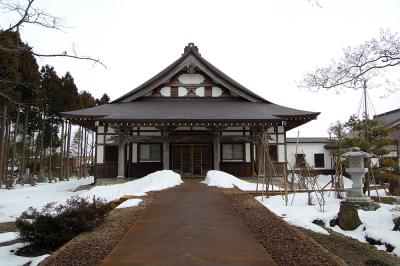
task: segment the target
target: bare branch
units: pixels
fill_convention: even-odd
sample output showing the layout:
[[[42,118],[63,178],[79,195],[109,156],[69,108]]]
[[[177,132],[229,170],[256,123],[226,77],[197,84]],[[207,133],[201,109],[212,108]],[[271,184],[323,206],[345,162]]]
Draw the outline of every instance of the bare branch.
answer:
[[[380,40],[373,39],[364,43],[357,47],[344,49],[344,55],[340,60],[331,62],[330,66],[318,68],[313,72],[305,74],[303,81],[298,85],[302,87],[320,89],[328,89],[344,87],[349,88],[358,89],[363,87],[363,82],[374,77],[384,69],[400,65],[400,39],[398,35],[387,30],[388,31],[381,31]]]
[[[79,56],[75,54],[71,55],[69,55],[65,50],[63,53],[57,54],[41,54],[34,52],[31,53],[35,56],[42,57],[64,57],[76,59],[81,60],[86,60],[91,61],[95,63],[101,64],[104,68],[107,68],[105,64],[100,61],[100,59],[93,58],[88,56]]]
[[[6,32],[18,31],[20,27],[24,26],[24,24],[32,24],[47,28],[58,29],[58,30],[62,28],[62,19],[52,15],[40,9],[33,7],[34,0],[27,0],[26,5],[21,5],[18,1],[13,2],[5,1],[1,0],[0,3],[0,8],[4,10],[8,13],[17,13],[20,17],[20,19],[3,31]]]

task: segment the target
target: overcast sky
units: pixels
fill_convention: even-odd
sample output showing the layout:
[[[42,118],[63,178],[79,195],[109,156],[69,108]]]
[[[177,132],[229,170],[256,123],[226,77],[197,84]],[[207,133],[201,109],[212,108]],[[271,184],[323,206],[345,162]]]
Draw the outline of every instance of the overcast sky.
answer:
[[[318,7],[312,0],[235,1],[231,0],[175,1],[83,0],[56,1],[48,0],[37,0],[35,5],[63,19],[68,27],[62,32],[31,26],[22,29],[22,36],[37,52],[48,53],[70,50],[73,44],[78,54],[98,57],[107,65],[107,69],[89,62],[66,59],[38,59],[39,65],[52,64],[60,76],[67,71],[71,72],[80,90],[89,90],[96,98],[107,92],[112,100],[133,89],[156,74],[179,57],[188,41],[197,45],[202,56],[244,86],[272,102],[294,108],[322,112],[318,119],[289,132],[287,136],[296,136],[299,129],[301,136],[326,136],[329,125],[337,120],[347,120],[350,115],[356,112],[362,91],[345,90],[338,94],[334,90],[314,92],[298,88],[296,84],[308,70],[328,64],[332,58],[340,58],[343,48],[356,45],[379,35],[380,29],[390,29],[395,32],[400,32],[400,0],[325,0],[318,1],[322,7]],[[385,86],[374,86],[369,92],[377,114],[400,108],[400,91],[386,98],[379,97],[385,94]],[[0,22],[4,27],[7,16],[0,16]]]

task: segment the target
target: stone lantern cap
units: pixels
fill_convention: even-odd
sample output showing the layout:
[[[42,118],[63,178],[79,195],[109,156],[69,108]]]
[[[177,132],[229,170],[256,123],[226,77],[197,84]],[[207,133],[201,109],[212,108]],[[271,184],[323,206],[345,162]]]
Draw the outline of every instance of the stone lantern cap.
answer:
[[[347,152],[342,155],[345,158],[368,158],[373,157],[370,154],[365,152],[361,151],[359,147],[353,147],[355,148],[351,148],[350,151]]]

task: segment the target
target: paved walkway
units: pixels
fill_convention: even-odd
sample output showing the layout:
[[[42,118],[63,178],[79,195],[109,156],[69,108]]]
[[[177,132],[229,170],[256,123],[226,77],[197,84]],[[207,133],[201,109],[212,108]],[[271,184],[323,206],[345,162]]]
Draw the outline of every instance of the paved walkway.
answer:
[[[127,233],[105,260],[102,265],[243,265],[276,265],[271,258],[257,241],[242,220],[235,213],[220,191],[202,184],[192,183],[185,183],[180,186],[168,191],[162,191],[138,221]]]

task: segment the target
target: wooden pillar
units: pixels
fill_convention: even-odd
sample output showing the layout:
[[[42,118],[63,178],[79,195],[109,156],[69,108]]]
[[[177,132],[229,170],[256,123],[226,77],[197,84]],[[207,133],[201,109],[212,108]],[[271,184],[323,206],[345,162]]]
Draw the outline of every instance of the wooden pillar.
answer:
[[[119,139],[118,146],[118,173],[117,178],[125,178],[125,142],[123,138],[122,137]]]
[[[214,140],[213,144],[214,148],[214,170],[220,170],[220,139],[219,132],[217,131],[214,136]]]
[[[163,153],[163,169],[165,170],[169,170],[169,154],[170,154],[169,150],[170,142],[169,138],[169,134],[168,132],[164,132],[163,135],[163,149],[162,147]]]

